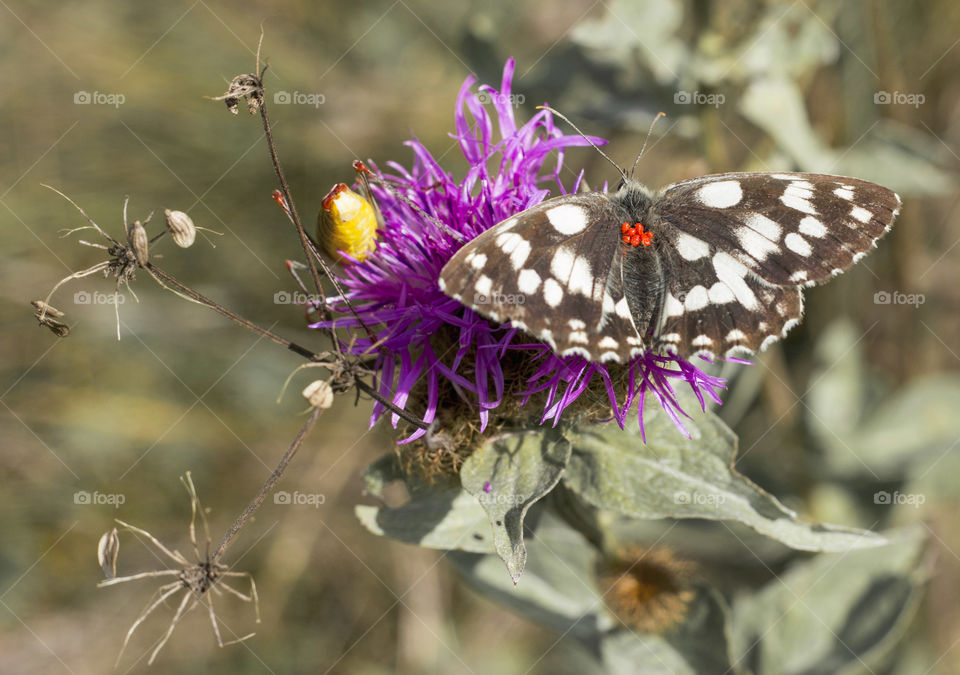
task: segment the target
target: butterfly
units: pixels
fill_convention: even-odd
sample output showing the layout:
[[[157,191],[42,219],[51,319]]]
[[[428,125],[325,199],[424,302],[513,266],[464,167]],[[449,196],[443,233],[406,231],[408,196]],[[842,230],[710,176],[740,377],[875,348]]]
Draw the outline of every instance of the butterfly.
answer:
[[[803,288],[829,280],[858,262],[891,227],[902,203],[898,195],[885,187],[855,178],[809,173],[723,173],[681,181],[654,192],[624,173],[617,192],[578,193],[554,197],[502,221],[464,245],[442,268],[439,288],[482,316],[527,331],[562,356],[577,354],[593,362],[625,362],[646,350],[712,358],[759,351],[786,335],[803,317]]]

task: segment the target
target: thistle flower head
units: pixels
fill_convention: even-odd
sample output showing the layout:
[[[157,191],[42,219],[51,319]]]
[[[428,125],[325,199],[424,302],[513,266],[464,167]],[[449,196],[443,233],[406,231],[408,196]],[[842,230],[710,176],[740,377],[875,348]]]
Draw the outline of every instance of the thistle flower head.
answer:
[[[484,84],[474,93],[475,77],[467,77],[456,101],[454,138],[470,168],[459,180],[446,171],[419,140],[407,141],[415,157],[410,169],[391,161],[382,177],[386,186],[372,187],[383,215],[384,226],[372,254],[344,266],[339,277],[346,296],[332,299],[332,307],[343,315],[314,325],[361,328],[360,321],[372,330],[372,341],[364,330],[355,330],[349,348],[355,353],[376,353],[379,393],[399,407],[423,414],[424,421],[431,424],[451,408],[478,421],[481,432],[492,423],[517,426],[521,409],[528,418],[537,409],[533,422],[557,424],[564,415],[587,413],[595,419],[608,418],[624,426],[632,408],[636,407],[642,429],[644,398],[650,393],[684,432],[675,383],[687,383],[704,406],[706,396],[718,402],[724,380],[708,375],[681,357],[647,351],[626,364],[595,363],[578,356],[559,357],[546,345],[508,325],[496,325],[444,294],[437,283],[443,264],[466,242],[501,221],[543,201],[547,196],[569,192],[562,179],[564,151],[570,147],[605,143],[602,139],[563,134],[549,111],[541,110],[522,126],[515,120],[511,90],[514,62],[507,61],[499,91]],[[370,424],[389,411],[380,404],[375,405]],[[569,191],[577,190],[583,175],[572,180]],[[405,441],[424,435],[421,428]]]

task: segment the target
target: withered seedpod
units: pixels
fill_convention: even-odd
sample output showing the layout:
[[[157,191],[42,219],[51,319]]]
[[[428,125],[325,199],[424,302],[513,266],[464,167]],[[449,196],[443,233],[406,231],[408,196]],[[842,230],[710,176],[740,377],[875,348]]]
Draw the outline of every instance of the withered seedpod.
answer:
[[[64,316],[64,313],[51,305],[42,300],[34,300],[30,302],[34,308],[40,311],[43,315],[55,318],[60,318]]]
[[[303,397],[308,400],[311,406],[321,409],[327,409],[332,405],[334,393],[330,385],[326,380],[315,380],[308,385],[302,392]]]
[[[182,248],[188,248],[193,245],[196,235],[196,228],[191,218],[184,212],[165,209],[166,224],[176,245]]]
[[[119,550],[119,540],[117,528],[115,527],[110,531],[104,533],[101,537],[98,544],[98,561],[107,579],[113,579],[116,575],[116,566]]]
[[[139,221],[134,221],[128,228],[127,233],[128,243],[132,250],[139,265],[145,267],[149,259],[148,250],[148,237],[145,229]]]

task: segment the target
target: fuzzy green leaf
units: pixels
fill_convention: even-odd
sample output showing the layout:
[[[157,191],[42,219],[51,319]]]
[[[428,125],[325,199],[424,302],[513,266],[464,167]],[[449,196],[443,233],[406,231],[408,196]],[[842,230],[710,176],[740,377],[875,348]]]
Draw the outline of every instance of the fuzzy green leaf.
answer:
[[[736,452],[736,436],[713,413],[698,413],[684,422],[691,435],[689,439],[681,436],[663,410],[649,405],[645,415],[647,443],[641,441],[639,432],[608,425],[585,431],[572,439],[574,450],[564,476],[565,484],[595,506],[636,518],[697,518],[738,521],[795,549],[814,551],[840,551],[882,545],[886,540],[872,532],[840,527],[801,522],[795,513],[733,469]]]
[[[856,430],[847,434],[824,435],[823,440],[830,451],[825,458],[835,475],[847,476],[864,475],[882,480],[895,480],[902,477],[911,465],[925,465],[938,459],[955,447],[960,433],[960,377],[941,375],[917,379],[898,391],[877,407],[875,412]]]
[[[362,476],[365,484],[366,493],[381,498],[386,485],[405,478],[396,453],[389,453],[372,462],[363,472]]]
[[[594,582],[595,549],[577,532],[549,513],[545,512],[529,542],[530,562],[524,573],[523,583],[515,586],[503,572],[503,564],[498,557],[452,552],[448,556],[465,580],[485,597],[503,604],[536,622],[588,642],[596,642],[603,632],[613,627],[613,620],[605,612],[603,602]]]
[[[905,630],[919,599],[919,589],[926,576],[919,568],[924,539],[915,530],[892,536],[889,546],[837,555],[821,555],[797,565],[756,593],[739,597],[733,607],[732,638],[736,656],[750,665],[755,672],[773,675],[879,672],[892,646]]]
[[[558,482],[571,454],[570,444],[553,430],[509,435],[489,441],[476,450],[464,463],[461,469],[461,480],[464,488],[478,499],[488,515],[493,528],[494,544],[497,552],[503,560],[514,583],[518,582],[526,561],[526,551],[523,539],[523,520],[530,506],[547,494]]]
[[[446,490],[422,495],[399,507],[356,505],[355,512],[362,524],[372,533],[423,547],[446,550],[460,550],[481,553],[494,553],[494,548],[486,513],[473,496],[461,490]]]
[[[355,506],[355,514],[363,525],[374,534],[425,547],[446,550],[461,550],[482,553],[493,553],[494,549],[486,513],[475,498],[461,489],[428,488],[418,484],[411,484],[403,472],[396,454],[390,453],[371,463],[363,473],[367,493],[382,499],[384,489],[388,484],[405,479],[410,500],[400,507],[361,505]]]

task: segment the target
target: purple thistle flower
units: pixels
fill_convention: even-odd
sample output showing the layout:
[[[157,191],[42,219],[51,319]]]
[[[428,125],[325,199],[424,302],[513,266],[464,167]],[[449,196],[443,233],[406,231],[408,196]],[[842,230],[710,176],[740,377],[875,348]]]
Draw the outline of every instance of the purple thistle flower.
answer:
[[[459,93],[455,113],[456,139],[470,167],[460,182],[444,170],[419,141],[407,141],[415,156],[410,171],[393,162],[387,164],[395,173],[382,176],[391,188],[372,188],[385,219],[376,250],[363,261],[345,265],[339,279],[360,321],[373,331],[374,341],[359,329],[349,347],[355,355],[376,351],[377,387],[382,396],[404,410],[416,386],[425,387],[424,422],[433,422],[441,405],[441,388],[476,406],[482,431],[506,396],[521,396],[523,405],[536,395],[546,399],[540,422],[558,424],[563,413],[599,380],[608,398],[612,417],[622,428],[635,403],[642,432],[644,398],[649,391],[686,436],[680,417],[685,416],[671,382],[688,383],[703,409],[706,396],[719,403],[718,391],[726,386],[723,379],[706,374],[690,362],[671,354],[642,353],[626,365],[593,363],[579,356],[558,357],[546,344],[529,342],[510,325],[495,325],[442,292],[437,284],[441,269],[463,243],[505,219],[545,200],[552,186],[562,194],[568,193],[560,178],[565,148],[590,144],[584,136],[563,134],[548,111],[539,111],[524,125],[517,127],[510,90],[515,64],[511,58],[505,65],[500,91],[484,84],[478,88],[496,112],[496,124],[472,89],[476,77],[468,77]],[[360,328],[359,320],[349,312],[344,298],[331,298],[332,307],[345,315],[313,325]],[[388,410],[377,402],[371,416],[371,425]],[[517,355],[536,368],[517,372]],[[412,441],[426,433],[421,428],[402,443]],[[445,342],[436,338],[451,331],[454,337]],[[547,156],[555,150],[559,156],[551,163]],[[447,229],[418,213],[418,208]],[[582,178],[582,172],[571,189],[575,191]],[[447,230],[463,235],[461,242]],[[400,419],[392,413],[394,428]],[[598,146],[606,141],[591,137]]]

